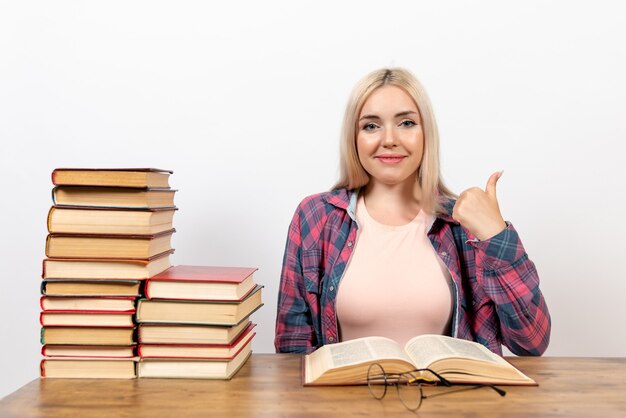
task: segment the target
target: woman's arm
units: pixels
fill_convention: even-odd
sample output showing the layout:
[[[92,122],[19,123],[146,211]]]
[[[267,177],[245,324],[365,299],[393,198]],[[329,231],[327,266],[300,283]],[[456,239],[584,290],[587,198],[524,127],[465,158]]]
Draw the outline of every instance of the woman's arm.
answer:
[[[455,204],[452,215],[465,229],[472,245],[476,252],[476,276],[485,293],[495,304],[500,324],[500,329],[504,344],[514,353],[520,355],[541,355],[547,347],[550,334],[550,316],[542,294],[539,288],[539,278],[533,262],[529,258],[512,224],[504,222],[500,211],[496,193],[496,185],[503,172],[498,172],[491,175],[487,182],[485,190],[478,188],[471,188],[461,194]]]
[[[550,338],[551,322],[548,309],[539,287],[539,278],[534,263],[530,260],[514,227],[509,223],[505,229],[498,234],[484,241],[472,240],[468,242],[475,248],[477,282],[494,303],[498,315],[503,342],[515,355],[541,355],[546,350]]]
[[[291,353],[309,353],[316,347],[312,313],[306,300],[306,290],[302,268],[302,226],[301,207],[299,207],[294,215],[289,228],[283,263],[278,299],[276,325],[275,346],[276,352]]]

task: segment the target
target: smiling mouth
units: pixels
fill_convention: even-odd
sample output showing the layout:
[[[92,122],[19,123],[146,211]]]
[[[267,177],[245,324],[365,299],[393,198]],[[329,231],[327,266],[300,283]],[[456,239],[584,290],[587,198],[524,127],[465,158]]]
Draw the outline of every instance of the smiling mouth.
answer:
[[[381,162],[387,164],[396,164],[401,162],[405,157],[406,156],[400,155],[381,155],[374,157],[377,159]]]

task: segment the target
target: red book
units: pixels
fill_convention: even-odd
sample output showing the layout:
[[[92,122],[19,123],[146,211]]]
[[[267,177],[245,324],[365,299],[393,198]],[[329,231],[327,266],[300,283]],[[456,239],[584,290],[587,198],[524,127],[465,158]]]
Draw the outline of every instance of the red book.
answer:
[[[252,330],[256,324],[250,323],[247,327],[232,344],[227,345],[213,344],[139,344],[138,349],[138,355],[142,358],[185,358],[208,359],[232,359],[249,343],[256,334]]]
[[[145,295],[149,299],[196,300],[231,301],[238,301],[244,299],[256,286],[253,276],[257,268],[230,267],[202,266],[176,265],[146,280]]]

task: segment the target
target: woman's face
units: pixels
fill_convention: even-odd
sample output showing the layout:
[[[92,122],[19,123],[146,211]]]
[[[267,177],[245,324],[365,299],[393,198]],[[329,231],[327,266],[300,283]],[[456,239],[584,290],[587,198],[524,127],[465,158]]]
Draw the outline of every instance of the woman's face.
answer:
[[[424,139],[419,111],[412,98],[401,88],[390,85],[385,85],[375,90],[364,103],[358,119],[356,144],[360,162],[373,181],[389,185],[394,185],[409,181],[413,183],[416,181],[416,173],[421,163],[424,149]]]

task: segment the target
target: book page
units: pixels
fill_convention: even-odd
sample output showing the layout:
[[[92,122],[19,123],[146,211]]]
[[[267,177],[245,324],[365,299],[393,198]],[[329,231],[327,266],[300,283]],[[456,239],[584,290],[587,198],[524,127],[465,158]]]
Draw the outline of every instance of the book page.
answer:
[[[458,357],[469,358],[485,362],[497,364],[507,364],[505,360],[490,351],[485,347],[477,343],[445,336],[437,335],[423,335],[410,340],[405,347],[406,351],[418,368],[427,368],[430,364],[439,359],[449,357]]]
[[[382,337],[368,337],[336,344],[331,344],[324,347],[328,347],[333,368],[362,363],[373,360],[382,359],[399,358],[411,363],[410,359],[398,344],[393,340]]]

